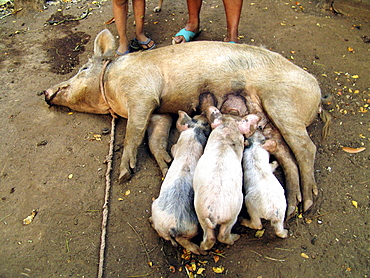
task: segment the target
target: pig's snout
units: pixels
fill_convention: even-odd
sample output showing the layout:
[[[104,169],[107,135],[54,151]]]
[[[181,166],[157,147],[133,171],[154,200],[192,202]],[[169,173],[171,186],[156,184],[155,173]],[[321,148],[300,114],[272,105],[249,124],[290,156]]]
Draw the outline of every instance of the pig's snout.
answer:
[[[48,107],[52,107],[54,104],[53,105],[52,101],[60,90],[60,88],[59,88],[54,92],[53,92],[50,90],[44,90],[43,93],[45,98],[45,102],[50,106]]]

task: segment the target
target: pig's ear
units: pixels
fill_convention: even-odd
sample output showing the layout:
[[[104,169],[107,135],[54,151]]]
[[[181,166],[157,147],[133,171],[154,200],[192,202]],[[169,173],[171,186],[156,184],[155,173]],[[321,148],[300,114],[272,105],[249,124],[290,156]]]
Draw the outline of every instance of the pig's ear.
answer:
[[[277,141],[273,139],[269,139],[265,141],[265,143],[261,146],[270,153],[275,153],[277,148]]]
[[[115,44],[115,40],[113,35],[112,35],[108,29],[105,29],[99,33],[96,38],[94,44],[94,56],[99,57],[110,57],[114,55]]]
[[[207,111],[207,118],[210,124],[212,129],[213,129],[219,126],[222,122],[222,115],[220,111],[215,107],[214,106],[210,106]]]
[[[178,110],[179,117],[176,123],[176,127],[180,133],[181,132],[187,130],[189,127],[189,121],[190,123],[192,119],[191,118],[186,112],[180,110],[179,112]]]

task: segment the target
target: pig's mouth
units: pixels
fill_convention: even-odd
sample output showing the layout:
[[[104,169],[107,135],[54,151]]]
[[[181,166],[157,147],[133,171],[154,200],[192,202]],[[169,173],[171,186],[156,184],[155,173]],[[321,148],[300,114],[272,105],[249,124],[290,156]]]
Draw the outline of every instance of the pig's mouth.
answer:
[[[61,90],[60,86],[51,96],[49,96],[48,91],[44,90],[46,91],[43,92],[45,96],[45,100],[46,102],[49,106],[50,107],[54,106],[55,105],[51,102]]]

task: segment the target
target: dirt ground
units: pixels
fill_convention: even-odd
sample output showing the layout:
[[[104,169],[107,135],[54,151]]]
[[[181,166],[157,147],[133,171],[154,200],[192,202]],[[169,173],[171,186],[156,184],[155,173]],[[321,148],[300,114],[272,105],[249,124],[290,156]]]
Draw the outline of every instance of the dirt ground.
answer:
[[[140,148],[137,170],[131,181],[123,184],[117,184],[118,169],[125,131],[126,120],[121,119],[117,122],[106,252],[104,267],[105,277],[360,277],[370,277],[369,212],[369,153],[370,55],[370,11],[336,1],[331,11],[320,10],[310,1],[269,0],[255,1],[244,1],[240,27],[240,43],[262,45],[283,55],[316,76],[324,94],[329,93],[334,97],[332,104],[326,107],[334,117],[330,137],[322,143],[320,136],[322,123],[318,118],[308,129],[317,148],[315,172],[320,192],[312,210],[304,214],[298,214],[286,223],[291,235],[288,239],[276,238],[268,222],[262,238],[255,238],[255,231],[236,226],[235,230],[243,236],[232,247],[219,244],[207,256],[191,256],[161,240],[148,222],[152,200],[158,196],[162,177],[145,141]],[[1,112],[0,147],[0,277],[95,277],[98,269],[102,213],[105,189],[106,156],[108,152],[109,137],[103,129],[110,128],[111,119],[110,115],[96,115],[73,112],[64,108],[49,108],[38,92],[73,76],[92,53],[94,37],[105,27],[117,35],[114,24],[104,25],[112,16],[111,2],[82,1],[48,3],[47,9],[24,16],[5,16],[0,21],[0,106]],[[159,47],[169,45],[174,34],[184,26],[187,16],[186,1],[164,1],[162,13],[152,13],[156,3],[151,0],[147,2],[147,20],[146,31]],[[197,40],[222,40],[227,31],[222,0],[204,1],[201,15],[203,31]],[[342,147],[366,147],[365,151],[353,154],[343,151]],[[34,210],[39,211],[31,223],[24,226],[23,221]],[[129,34],[133,36],[133,17],[130,11]]]

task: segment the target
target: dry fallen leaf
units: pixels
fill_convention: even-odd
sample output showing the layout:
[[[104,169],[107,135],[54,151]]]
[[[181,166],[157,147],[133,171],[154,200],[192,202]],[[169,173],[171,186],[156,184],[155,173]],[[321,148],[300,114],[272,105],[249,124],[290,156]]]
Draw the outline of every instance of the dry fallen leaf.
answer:
[[[220,257],[216,255],[214,255],[213,258],[216,263],[219,261]]]
[[[32,209],[31,215],[27,216],[24,220],[23,218],[23,224],[26,225],[30,224],[33,220],[36,215],[37,215],[38,212],[35,208],[33,211]]]
[[[171,273],[175,273],[176,271],[175,267],[171,265],[169,268],[169,269]]]
[[[352,205],[356,208],[358,208],[358,205],[357,201],[352,200]]]
[[[367,148],[363,147],[356,148],[346,147],[342,147],[342,150],[348,153],[358,153],[363,151]]]
[[[309,259],[309,256],[307,254],[303,253],[301,253],[301,257],[308,259]]]
[[[212,267],[213,271],[216,273],[223,273],[225,269],[223,266],[218,266],[220,267]]]
[[[201,275],[205,270],[205,268],[199,268],[196,274]]]
[[[264,229],[256,231],[255,236],[257,238],[259,238],[263,237],[265,230],[266,229]]]

